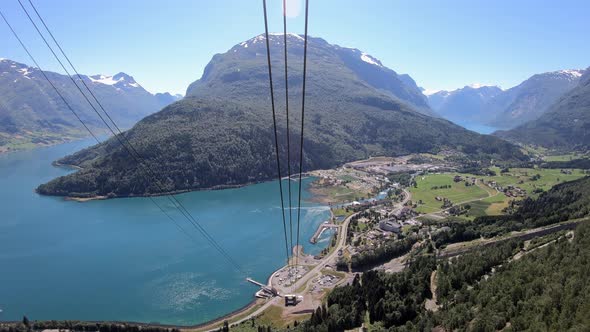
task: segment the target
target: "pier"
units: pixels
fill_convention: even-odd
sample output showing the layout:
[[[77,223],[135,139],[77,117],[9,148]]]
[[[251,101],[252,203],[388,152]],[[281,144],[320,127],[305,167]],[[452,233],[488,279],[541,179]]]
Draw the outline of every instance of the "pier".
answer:
[[[316,244],[318,239],[321,235],[326,229],[335,228],[339,228],[339,225],[338,225],[331,223],[325,222],[321,224],[320,224],[317,229],[313,235],[310,239],[309,242],[313,244]]]
[[[276,296],[281,296],[277,290],[275,288],[268,285],[263,284],[251,278],[246,278],[247,281],[260,287],[261,289],[256,294],[257,297],[262,298],[270,298]]]

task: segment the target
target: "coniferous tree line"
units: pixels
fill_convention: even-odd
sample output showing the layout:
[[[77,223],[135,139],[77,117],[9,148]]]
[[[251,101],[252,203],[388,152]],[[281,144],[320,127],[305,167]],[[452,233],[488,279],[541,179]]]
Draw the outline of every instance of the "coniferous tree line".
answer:
[[[48,321],[30,321],[25,315],[21,323],[15,324],[10,323],[0,324],[0,332],[19,332],[32,331],[55,330],[64,330],[90,332],[181,332],[176,328],[171,328],[129,323],[102,323],[78,321],[58,321],[54,320]]]
[[[400,240],[388,240],[379,247],[371,250],[367,250],[351,256],[351,268],[356,271],[360,270],[383,263],[400,256],[406,254],[419,239],[417,236],[409,236]]]
[[[416,258],[409,268],[400,273],[392,274],[372,271],[364,273],[362,277],[356,276],[352,284],[337,288],[329,295],[325,305],[315,311],[311,319],[298,327],[298,331],[342,331],[362,326],[366,316],[376,331],[429,331],[434,328],[449,331],[523,331],[585,331],[590,325],[590,271],[590,222],[583,222],[576,229],[572,240],[562,236],[556,243],[534,249],[518,259],[513,259],[520,250],[522,241],[510,241],[465,254],[459,259],[438,261],[433,257],[424,256]],[[430,292],[430,278],[433,271],[438,271],[436,278],[439,310],[433,313],[425,308],[424,301],[433,296]]]
[[[522,241],[515,240],[480,248],[475,252],[467,253],[456,259],[438,261],[432,256],[418,256],[405,271],[397,274],[370,271],[355,279],[351,285],[337,288],[329,295],[326,304],[315,312],[311,319],[300,326],[301,331],[341,331],[361,326],[367,316],[378,330],[401,331],[424,331],[437,327],[447,330],[473,331],[520,330],[583,330],[590,326],[590,264],[590,222],[582,222],[577,227],[572,241],[565,237],[547,236],[555,243],[541,239],[534,241],[548,245],[535,248],[518,259],[513,258],[523,247]],[[555,186],[535,200],[527,198],[513,216],[479,218],[473,223],[452,222],[450,233],[433,241],[460,241],[485,235],[491,236],[505,233],[511,230],[537,227],[589,215],[590,197],[590,177]],[[436,270],[437,299],[440,309],[432,313],[424,307],[424,301],[433,296],[430,292],[430,276]]]

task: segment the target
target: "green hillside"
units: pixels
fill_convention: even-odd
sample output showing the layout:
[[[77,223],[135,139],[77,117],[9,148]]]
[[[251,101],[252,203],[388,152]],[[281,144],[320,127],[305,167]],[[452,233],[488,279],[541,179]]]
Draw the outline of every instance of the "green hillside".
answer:
[[[181,191],[269,180],[276,177],[272,123],[263,38],[259,36],[230,49],[227,53],[215,56],[206,68],[202,78],[189,87],[186,98],[143,120],[124,134],[145,159],[147,164],[159,175],[164,191]],[[436,153],[444,149],[453,149],[476,160],[525,158],[518,148],[498,138],[476,134],[444,120],[421,114],[412,105],[407,86],[396,98],[391,90],[377,89],[371,79],[357,74],[366,63],[358,56],[354,67],[349,57],[341,57],[342,48],[331,45],[320,39],[311,39],[310,48],[304,150],[304,170],[328,168],[373,155],[399,155],[417,152]],[[154,183],[145,179],[145,175],[115,140],[111,139],[100,146],[90,148],[65,158],[59,162],[84,167],[81,171],[52,181],[39,187],[37,192],[50,195],[91,196],[97,195],[126,196],[152,194],[161,192]],[[297,56],[302,46],[297,37],[291,36],[290,81],[292,128],[300,128],[301,58]],[[286,160],[286,135],[283,92],[280,74],[276,74],[276,83],[281,159]],[[292,168],[297,170],[298,135],[292,130]],[[279,73],[280,45],[273,40],[272,50],[276,60],[273,64]],[[404,84],[394,76],[390,80]]]

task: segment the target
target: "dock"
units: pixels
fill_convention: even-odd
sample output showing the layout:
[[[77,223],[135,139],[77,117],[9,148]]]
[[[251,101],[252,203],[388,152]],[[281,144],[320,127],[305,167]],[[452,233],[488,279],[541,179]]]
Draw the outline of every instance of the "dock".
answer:
[[[339,225],[338,225],[331,223],[325,222],[321,224],[320,224],[317,229],[313,235],[310,239],[309,242],[313,244],[316,244],[318,239],[325,230],[332,228],[339,228]]]
[[[246,278],[247,281],[251,283],[260,287],[260,289],[256,294],[257,297],[262,298],[270,298],[276,296],[281,296],[278,291],[274,288],[268,285],[263,284],[251,278]]]

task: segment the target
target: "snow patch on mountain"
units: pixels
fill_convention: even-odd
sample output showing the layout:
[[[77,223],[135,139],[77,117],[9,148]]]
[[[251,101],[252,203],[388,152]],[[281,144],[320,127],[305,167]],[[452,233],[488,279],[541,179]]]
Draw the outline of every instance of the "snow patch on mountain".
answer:
[[[22,76],[26,78],[28,79],[30,79],[32,78],[28,76],[31,72],[28,67],[23,67],[23,68],[16,70],[24,75]]]
[[[98,83],[108,85],[114,85],[119,82],[125,79],[123,78],[116,80],[112,77],[114,76],[100,75],[92,75],[94,76],[89,76],[90,80],[94,83]]]
[[[255,44],[266,41],[266,37],[264,33],[254,37],[246,41],[239,43],[238,45],[244,48],[248,48],[250,45]],[[282,33],[269,33],[269,41],[273,41],[274,39],[275,44],[279,44],[284,39],[282,38],[272,38],[275,37],[282,37],[285,35]],[[300,41],[304,41],[305,39],[301,36],[297,34],[293,33],[287,33],[287,37],[292,40]]]
[[[503,90],[500,86],[491,84],[473,83],[468,85],[467,85],[463,88],[481,89],[479,88],[489,87],[500,88],[498,89]],[[461,90],[459,89],[458,89],[454,91]]]
[[[120,73],[112,76],[99,74],[87,77],[94,83],[108,85],[118,87],[118,88],[123,87],[128,87],[139,88],[140,86],[132,77],[124,73]]]
[[[363,52],[360,57],[362,61],[371,64],[381,67],[382,66],[380,62],[380,61],[369,55]]]
[[[561,70],[556,72],[556,73],[564,75],[570,76],[573,78],[579,78],[583,75],[584,71],[585,70],[578,70],[571,69],[567,70]]]
[[[297,34],[293,33],[287,33],[288,38],[289,37],[293,37],[299,40],[304,41],[304,38]],[[269,33],[270,36],[282,36],[285,34],[283,33]]]
[[[447,96],[451,93],[449,91],[436,89],[423,89],[422,91],[424,95],[428,96],[433,95],[438,93],[445,94],[445,96]]]

